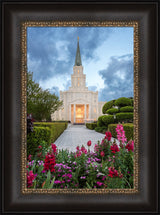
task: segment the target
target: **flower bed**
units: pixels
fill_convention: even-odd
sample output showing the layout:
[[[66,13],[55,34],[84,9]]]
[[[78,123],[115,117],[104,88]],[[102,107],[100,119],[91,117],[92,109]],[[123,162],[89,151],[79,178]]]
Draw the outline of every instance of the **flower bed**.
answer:
[[[106,132],[103,139],[97,143],[94,147],[94,151],[89,150],[92,144],[91,140],[87,142],[88,148],[86,148],[82,145],[83,146],[77,146],[76,152],[70,152],[67,150],[58,150],[55,144],[52,143],[50,148],[45,148],[43,144],[39,145],[35,156],[29,155],[27,159],[27,187],[31,188],[66,189],[76,189],[80,188],[99,189],[127,188],[129,189],[133,188],[133,159],[134,143],[133,141],[127,142],[124,135],[123,127],[122,125],[118,125],[116,130],[120,141],[119,147],[115,142],[111,142],[111,138],[112,136],[110,132]]]

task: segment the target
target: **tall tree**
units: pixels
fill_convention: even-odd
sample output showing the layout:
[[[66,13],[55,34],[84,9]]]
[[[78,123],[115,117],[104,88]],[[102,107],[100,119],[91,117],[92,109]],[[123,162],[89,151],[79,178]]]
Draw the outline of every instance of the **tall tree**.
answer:
[[[62,100],[61,102],[58,97],[54,94],[52,94],[48,91],[50,90],[44,90],[40,87],[38,83],[35,83],[35,81],[33,81],[33,73],[29,72],[27,74],[27,111],[28,113],[32,113],[34,119],[39,121],[44,120],[50,120],[51,118],[51,114],[55,112],[62,104]]]

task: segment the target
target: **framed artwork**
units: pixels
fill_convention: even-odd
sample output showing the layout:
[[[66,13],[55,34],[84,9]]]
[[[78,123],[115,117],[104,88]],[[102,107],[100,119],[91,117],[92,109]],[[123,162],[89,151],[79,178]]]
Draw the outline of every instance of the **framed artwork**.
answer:
[[[11,4],[3,2],[3,60],[4,60],[2,81],[4,106],[2,112],[4,138],[3,139],[3,173],[4,177],[3,208],[4,212],[86,212],[124,212],[128,211],[137,212],[157,212],[157,156],[155,152],[157,148],[157,58],[157,3],[153,2],[149,4],[132,2],[133,3],[89,2],[65,3],[59,2],[37,3],[39,2]],[[125,128],[124,120],[117,121],[121,115],[120,110],[128,108],[128,117],[133,116],[133,138],[127,136],[127,130],[124,142],[120,137],[113,135],[112,127],[108,128],[107,119],[116,124],[115,131],[119,132]],[[123,98],[128,100],[127,107],[118,107],[118,98]],[[112,106],[104,111],[102,107],[109,102],[114,102]],[[122,164],[120,157],[129,156],[127,162]],[[43,134],[49,138],[44,141],[40,139],[36,143],[36,138],[41,138]],[[98,129],[104,126],[106,132],[97,133]],[[90,125],[95,126],[96,131],[87,129]],[[100,120],[101,115],[106,118],[101,121],[105,125],[100,125]],[[119,142],[112,143],[113,138],[118,138]],[[43,99],[47,98],[48,103],[44,105]],[[50,104],[53,108],[51,113],[49,108]],[[31,113],[34,119],[32,126]],[[95,146],[100,137],[100,142]],[[155,111],[150,114],[151,109]],[[36,99],[41,97],[41,101]]]

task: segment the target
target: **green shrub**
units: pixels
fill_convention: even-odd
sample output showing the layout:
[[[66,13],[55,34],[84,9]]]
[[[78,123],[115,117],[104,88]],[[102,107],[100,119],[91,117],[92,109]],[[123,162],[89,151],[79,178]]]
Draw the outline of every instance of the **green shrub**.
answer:
[[[122,98],[119,98],[115,101],[114,105],[120,107],[127,106],[131,106],[132,104],[132,103],[131,99],[124,97],[120,97]]]
[[[124,106],[126,107],[121,107],[120,110],[120,112],[133,112],[133,110],[134,110],[132,106]]]
[[[105,112],[108,114],[114,115],[112,114],[117,113],[120,111],[116,108],[113,108],[109,109]]]
[[[54,142],[61,134],[67,127],[68,123],[61,123],[45,122],[35,122],[34,124],[35,126],[46,127],[50,128],[51,132],[51,142]]]
[[[102,110],[103,114],[105,114],[107,110],[113,107],[115,100],[112,100],[108,102],[103,105]]]
[[[108,124],[114,123],[114,116],[112,115],[106,115],[104,116],[103,116],[102,120],[106,127],[108,127]]]
[[[51,122],[58,123],[69,123],[69,121],[63,120],[54,120]]]
[[[105,126],[101,126],[103,127],[97,127],[96,126],[95,131],[98,132],[105,134],[106,130],[107,132],[107,127]]]
[[[89,129],[93,130],[97,127],[97,123],[86,123],[86,127]]]
[[[33,132],[30,132],[27,136],[27,155],[31,154],[32,155],[34,156],[38,146],[41,145],[41,142],[45,141],[46,147],[49,147],[51,143],[51,132],[49,128],[39,127],[34,127],[33,130]]]
[[[117,113],[116,116],[116,121],[120,122],[124,122],[133,121],[133,113],[129,112],[131,113],[125,112],[127,113]]]
[[[128,142],[131,138],[133,141],[133,137],[134,129],[133,123],[124,123],[126,124],[122,124],[125,132],[125,136],[126,136]],[[109,124],[108,127],[108,129],[111,133],[114,138],[117,138],[117,134],[116,130],[117,124]]]
[[[134,101],[135,100],[131,99],[131,105],[134,106]]]
[[[105,126],[105,125],[102,119],[103,119],[103,115],[99,117],[97,123],[97,127],[100,127]]]

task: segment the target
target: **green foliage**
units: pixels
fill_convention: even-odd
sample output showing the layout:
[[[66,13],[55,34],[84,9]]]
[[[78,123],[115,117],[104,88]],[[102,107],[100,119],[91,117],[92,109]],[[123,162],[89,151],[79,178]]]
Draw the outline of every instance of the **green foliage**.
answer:
[[[133,112],[133,110],[134,110],[132,106],[124,106],[126,107],[121,107],[120,110],[120,112]]]
[[[43,90],[39,85],[39,84],[34,82],[33,79],[33,73],[28,72],[27,75],[27,111],[28,113],[32,113],[33,118],[38,121],[45,120],[50,120],[51,118],[51,114],[55,112],[62,104],[62,101],[59,101],[59,98],[54,94],[52,94],[48,91],[50,90]]]
[[[122,98],[119,98],[115,101],[114,105],[120,107],[127,106],[131,106],[132,104],[132,103],[131,99],[124,97],[120,97]]]
[[[133,137],[134,129],[133,123],[124,123],[126,124],[122,124],[125,132],[125,137],[126,135],[127,141],[128,141],[132,139],[133,141]],[[108,127],[108,129],[111,133],[114,138],[118,137],[117,136],[117,134],[116,130],[117,124],[109,124]]]
[[[34,156],[37,150],[37,147],[43,143],[44,141],[47,148],[48,146],[49,148],[51,141],[50,143],[51,139],[51,132],[49,128],[39,127],[34,127],[33,130],[33,132],[30,132],[27,136],[27,155],[31,154],[32,155]]]
[[[54,184],[55,178],[55,176],[52,180],[51,182],[51,174],[50,169],[47,174],[47,178],[43,187],[43,189],[52,189]]]
[[[101,126],[103,127],[96,127],[95,130],[97,132],[104,133],[104,135],[107,130],[107,127],[105,126]]]
[[[133,122],[133,113],[129,112],[130,113],[127,112],[125,113],[117,113],[116,116],[116,121],[119,122]]]
[[[121,189],[124,187],[125,182],[123,178],[115,177],[117,178],[112,178],[111,180],[111,178],[107,180],[107,185],[110,189],[114,189],[118,187]]]
[[[52,122],[57,123],[69,123],[69,121],[65,120],[52,120]]]
[[[109,124],[114,123],[114,116],[112,115],[104,115],[102,119],[102,120],[106,127],[108,127]]]
[[[131,105],[134,106],[134,99],[131,99]]]
[[[103,114],[105,114],[107,110],[112,108],[114,104],[115,100],[110,100],[112,101],[107,102],[103,105],[102,110]]]
[[[110,108],[112,109],[108,109],[106,112],[107,114],[111,114],[112,115],[119,112],[119,109],[115,108]]]
[[[101,116],[99,116],[97,123],[97,127],[100,127],[105,126],[105,125],[102,119],[103,119],[103,115]]]
[[[97,123],[86,123],[86,127],[89,129],[93,130],[97,127]]]
[[[54,142],[63,132],[67,127],[68,123],[61,123],[45,122],[34,122],[34,126],[47,127],[50,129],[51,133],[51,141]]]

